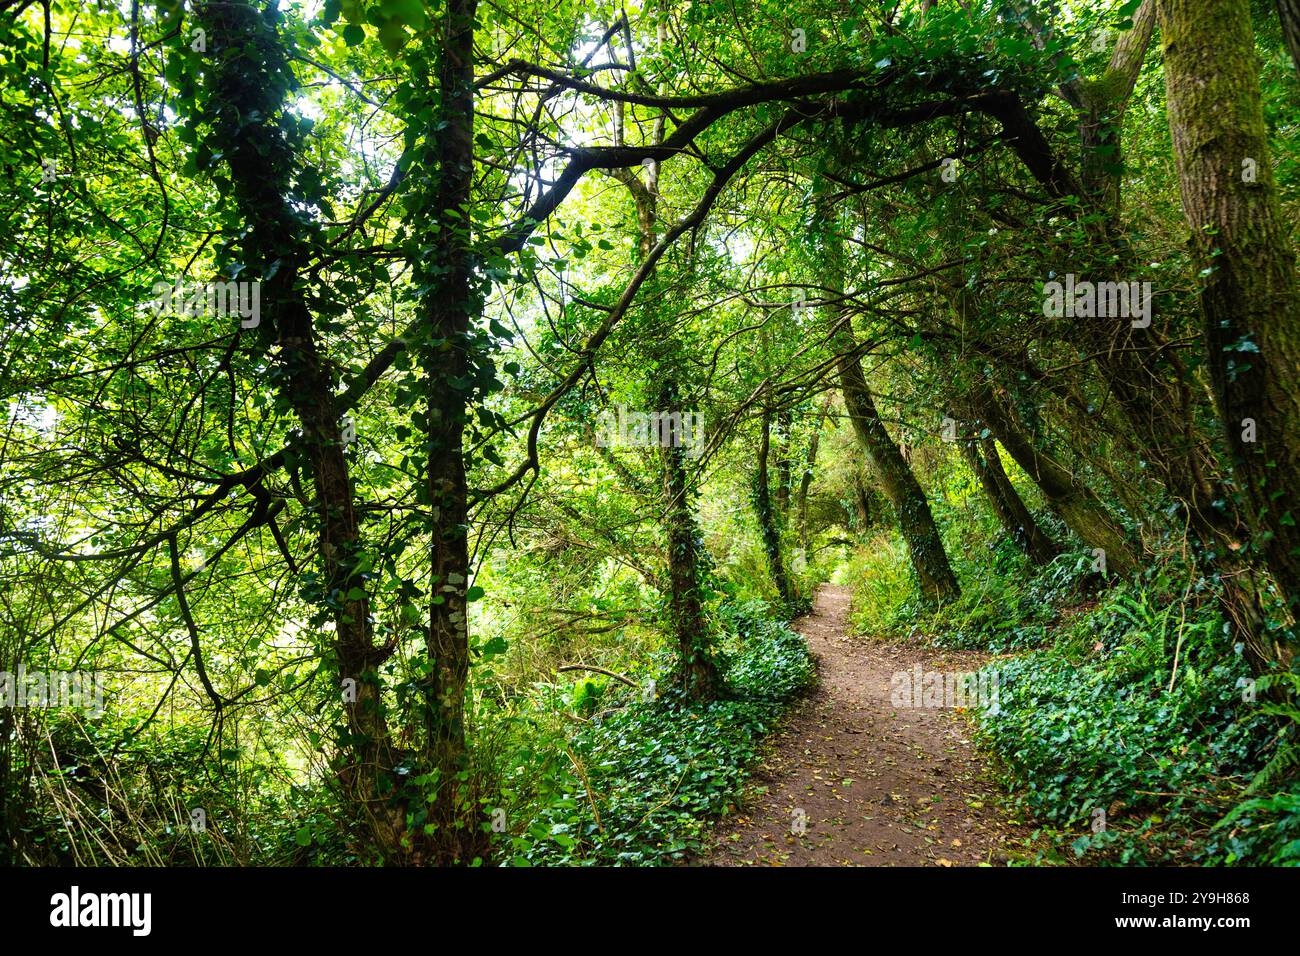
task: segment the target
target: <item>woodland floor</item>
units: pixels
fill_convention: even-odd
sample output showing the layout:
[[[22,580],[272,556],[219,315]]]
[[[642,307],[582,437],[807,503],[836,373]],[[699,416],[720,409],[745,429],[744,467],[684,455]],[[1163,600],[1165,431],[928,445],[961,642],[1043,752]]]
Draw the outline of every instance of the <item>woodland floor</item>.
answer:
[[[713,866],[967,866],[1004,863],[1028,832],[1007,818],[988,769],[971,744],[969,717],[954,709],[895,708],[890,701],[891,675],[920,663],[925,670],[970,671],[984,663],[985,655],[854,637],[848,627],[850,589],[827,585],[819,591],[812,613],[794,622],[818,662],[819,683],[796,707],[772,740],[751,781],[740,810],[718,823],[715,847],[696,862]],[[801,836],[792,831],[797,809],[806,814],[806,830]]]

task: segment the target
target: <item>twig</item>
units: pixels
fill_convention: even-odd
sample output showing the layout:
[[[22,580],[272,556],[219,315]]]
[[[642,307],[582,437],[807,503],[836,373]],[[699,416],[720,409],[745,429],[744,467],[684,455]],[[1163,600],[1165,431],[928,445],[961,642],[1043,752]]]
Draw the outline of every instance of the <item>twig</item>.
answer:
[[[569,746],[565,745],[565,751],[578,773],[583,783],[593,813],[594,821],[603,837],[605,832],[586,771]]]
[[[622,675],[600,667],[578,664],[562,665],[557,668],[557,672],[582,671],[588,671],[598,673],[610,677],[619,681],[634,689],[638,689],[638,685],[628,678]]]

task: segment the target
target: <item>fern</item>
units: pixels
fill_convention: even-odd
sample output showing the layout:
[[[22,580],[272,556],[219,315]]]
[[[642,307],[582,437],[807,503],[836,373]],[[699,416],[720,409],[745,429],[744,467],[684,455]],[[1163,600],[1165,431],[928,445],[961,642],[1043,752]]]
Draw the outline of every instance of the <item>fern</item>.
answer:
[[[1266,787],[1270,787],[1286,779],[1300,766],[1300,741],[1295,738],[1295,728],[1300,726],[1300,708],[1291,702],[1266,704],[1261,708],[1263,712],[1286,718],[1291,722],[1284,732],[1288,736],[1279,745],[1277,751],[1264,767],[1256,774],[1244,792],[1251,796]],[[1292,699],[1300,688],[1300,676],[1289,671],[1262,676],[1257,684],[1261,691],[1279,685],[1288,685]]]
[[[1267,786],[1271,788],[1285,779],[1300,766],[1300,742],[1293,738],[1281,743],[1277,751],[1264,767],[1254,776],[1244,792],[1246,796],[1254,795]],[[1291,707],[1293,721],[1300,718],[1300,710]]]

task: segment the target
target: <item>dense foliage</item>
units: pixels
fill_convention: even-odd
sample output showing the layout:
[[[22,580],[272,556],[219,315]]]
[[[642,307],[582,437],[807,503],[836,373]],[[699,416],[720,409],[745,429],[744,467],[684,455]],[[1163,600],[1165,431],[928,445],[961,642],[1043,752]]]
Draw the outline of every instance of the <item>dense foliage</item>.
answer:
[[[714,820],[736,806],[765,738],[815,677],[805,641],[789,626],[830,578],[852,586],[856,632],[987,652],[1005,691],[999,712],[976,715],[1013,806],[1039,830],[1023,858],[1048,862],[1293,863],[1300,859],[1295,633],[1300,593],[1300,305],[1294,255],[1300,198],[1300,15],[1295,0],[808,0],[796,4],[601,0],[0,0],[0,634],[0,859],[8,863],[438,865],[665,864],[697,860]]]

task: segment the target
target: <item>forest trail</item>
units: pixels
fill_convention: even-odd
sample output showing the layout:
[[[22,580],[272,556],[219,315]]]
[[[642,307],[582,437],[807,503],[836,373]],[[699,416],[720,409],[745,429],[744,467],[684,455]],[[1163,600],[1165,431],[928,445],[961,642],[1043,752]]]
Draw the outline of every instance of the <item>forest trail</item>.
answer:
[[[974,671],[984,660],[983,655],[857,638],[848,633],[849,588],[826,585],[818,592],[813,612],[794,623],[818,661],[819,684],[795,708],[753,775],[742,809],[719,823],[716,846],[699,862],[714,866],[923,866],[969,866],[1006,861],[1006,846],[1019,842],[1024,834],[1001,813],[993,782],[970,742],[968,718],[954,709],[895,708],[890,700],[891,676],[920,664],[925,671]],[[801,818],[806,830],[794,833]]]

